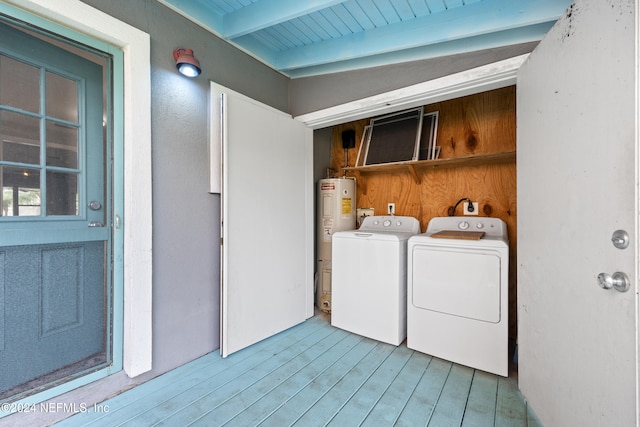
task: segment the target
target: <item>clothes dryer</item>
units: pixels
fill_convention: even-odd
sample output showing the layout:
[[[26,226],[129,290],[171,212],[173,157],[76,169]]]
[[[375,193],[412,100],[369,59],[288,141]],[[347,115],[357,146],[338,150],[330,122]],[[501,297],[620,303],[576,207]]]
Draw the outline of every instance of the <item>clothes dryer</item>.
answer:
[[[406,339],[406,308],[407,242],[410,237],[420,233],[419,221],[415,218],[403,216],[371,216],[365,218],[359,230],[335,232],[332,241],[332,303],[331,322],[333,326],[383,342],[395,345],[401,344]]]
[[[408,242],[408,296],[407,321],[408,327],[407,346],[412,349],[457,363],[503,376],[508,376],[508,273],[509,257],[507,225],[500,219],[483,217],[439,217],[431,219],[425,233],[410,238]]]

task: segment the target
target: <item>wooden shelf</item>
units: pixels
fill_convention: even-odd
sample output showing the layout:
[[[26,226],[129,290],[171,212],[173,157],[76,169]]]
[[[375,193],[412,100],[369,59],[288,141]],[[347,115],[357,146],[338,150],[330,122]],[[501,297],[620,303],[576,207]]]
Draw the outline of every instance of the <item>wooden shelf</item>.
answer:
[[[375,173],[409,172],[418,185],[422,182],[418,171],[426,169],[433,169],[447,167],[477,166],[496,163],[515,162],[516,158],[516,151],[509,151],[507,152],[495,153],[443,159],[411,161],[383,164],[354,167],[345,167],[342,171],[354,173],[358,177],[363,174]]]

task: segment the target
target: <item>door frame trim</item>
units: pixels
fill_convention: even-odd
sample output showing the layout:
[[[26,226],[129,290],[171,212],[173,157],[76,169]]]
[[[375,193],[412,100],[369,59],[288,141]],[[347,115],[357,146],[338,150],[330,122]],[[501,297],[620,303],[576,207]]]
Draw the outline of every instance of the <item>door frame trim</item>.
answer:
[[[114,318],[123,318],[122,329],[113,331],[122,336],[123,348],[114,347],[114,361],[119,350],[122,355],[122,366],[129,377],[134,377],[150,370],[152,366],[152,224],[151,152],[151,122],[150,35],[78,0],[69,0],[62,2],[55,0],[5,0],[17,9],[0,5],[0,11],[48,29],[55,27],[56,33],[78,40],[78,33],[87,34],[81,41],[90,45],[96,45],[96,40],[114,47],[122,52],[123,77],[115,75],[114,88],[122,93],[120,105],[114,105],[115,109],[127,113],[114,118],[114,139],[122,139],[121,158],[115,155],[114,174],[120,169],[124,175],[123,204],[114,203],[114,216],[119,215],[122,220],[122,227],[114,231],[114,244],[120,239],[124,246],[123,260],[115,260],[115,265],[120,264],[124,280],[123,289],[119,296],[124,302],[120,313],[114,313]],[[31,14],[42,17],[37,23]],[[29,13],[22,15],[19,8]]]

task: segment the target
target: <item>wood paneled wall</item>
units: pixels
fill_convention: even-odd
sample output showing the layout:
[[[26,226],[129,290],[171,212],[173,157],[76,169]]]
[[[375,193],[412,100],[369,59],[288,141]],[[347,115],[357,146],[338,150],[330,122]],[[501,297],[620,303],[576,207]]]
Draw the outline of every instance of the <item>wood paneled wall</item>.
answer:
[[[416,169],[421,179],[420,185],[409,172],[395,170],[361,174],[357,186],[357,208],[373,207],[376,215],[386,215],[387,203],[395,203],[397,215],[418,217],[423,233],[431,217],[448,216],[448,211],[459,199],[467,197],[479,204],[479,215],[499,218],[505,221],[508,227],[510,246],[510,281],[509,285],[510,315],[510,338],[516,339],[516,213],[516,163],[512,161],[438,168]],[[516,150],[516,107],[515,86],[513,86],[424,106],[426,112],[439,111],[437,135],[437,145],[441,146],[440,158],[450,158],[512,151]],[[342,176],[345,158],[341,137],[342,131],[354,128],[356,132],[356,147],[348,152],[348,166],[355,166],[363,129],[369,123],[369,119],[334,126],[332,134],[331,168],[338,171],[337,176]],[[464,215],[462,202],[456,210],[455,215]]]

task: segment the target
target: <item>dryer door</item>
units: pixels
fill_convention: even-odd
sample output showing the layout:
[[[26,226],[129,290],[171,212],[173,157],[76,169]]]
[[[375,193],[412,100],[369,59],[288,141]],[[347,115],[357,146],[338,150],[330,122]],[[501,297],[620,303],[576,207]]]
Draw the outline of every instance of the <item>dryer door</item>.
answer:
[[[411,303],[417,308],[434,311],[445,314],[494,323],[499,323],[501,319],[501,254],[494,250],[421,246],[414,246],[412,253],[413,260],[412,277],[412,299]]]

